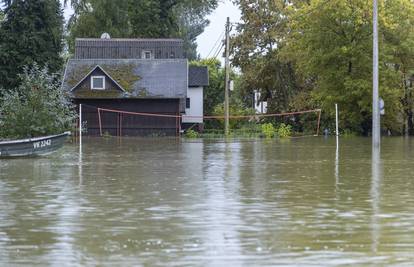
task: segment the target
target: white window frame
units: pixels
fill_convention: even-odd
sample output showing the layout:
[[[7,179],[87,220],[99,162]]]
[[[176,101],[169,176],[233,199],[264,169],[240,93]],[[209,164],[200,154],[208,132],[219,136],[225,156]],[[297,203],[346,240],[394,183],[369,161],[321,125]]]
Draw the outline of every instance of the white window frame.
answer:
[[[91,76],[91,89],[94,90],[105,90],[105,85],[106,81],[105,78],[107,77],[103,76]],[[94,83],[93,82],[94,79],[102,79],[103,81],[103,86],[102,88],[98,87],[94,87]]]
[[[152,55],[152,51],[150,50],[144,50],[142,53],[142,58],[144,59],[152,59],[153,58]],[[148,58],[146,56],[147,53],[149,53],[150,57]]]

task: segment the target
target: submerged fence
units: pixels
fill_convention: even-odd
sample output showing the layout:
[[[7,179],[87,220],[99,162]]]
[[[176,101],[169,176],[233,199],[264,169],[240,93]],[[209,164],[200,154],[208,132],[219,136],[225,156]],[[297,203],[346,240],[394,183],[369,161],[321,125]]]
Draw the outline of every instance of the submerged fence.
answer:
[[[216,121],[219,126],[226,116],[196,116],[177,114],[154,113],[136,112],[99,107],[83,104],[79,104],[82,108],[82,123],[78,119],[77,126],[88,131],[88,135],[105,136],[103,135],[122,136],[151,135],[155,136],[170,135],[178,136],[182,133],[181,124],[183,118],[201,119],[208,121]],[[278,119],[285,122],[293,121],[297,124],[303,125],[307,123],[306,128],[314,129],[314,135],[318,136],[320,132],[321,113],[321,109],[308,110],[282,113],[245,115],[233,115],[228,118],[234,122],[247,122],[253,125],[259,125],[264,122]],[[297,119],[297,117],[306,114],[316,114],[316,126],[311,126],[310,119]]]

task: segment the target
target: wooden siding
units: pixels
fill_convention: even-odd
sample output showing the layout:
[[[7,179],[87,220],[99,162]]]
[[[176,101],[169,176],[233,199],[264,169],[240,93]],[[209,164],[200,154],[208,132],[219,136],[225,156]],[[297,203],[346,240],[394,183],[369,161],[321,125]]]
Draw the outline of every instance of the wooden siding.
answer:
[[[110,39],[106,40],[102,39],[77,39],[75,46],[75,59],[138,59],[142,58],[142,52],[147,50],[151,51],[154,58],[156,59],[179,58],[184,58],[183,42],[181,40],[171,39],[173,40],[163,39],[159,40],[155,39]]]
[[[82,103],[82,120],[86,123],[87,135],[96,136],[100,134],[98,113],[96,107],[133,112],[178,115],[179,99],[89,99],[75,99],[75,105]],[[180,122],[179,120],[172,118],[145,116],[122,114],[101,111],[102,132],[115,136],[119,135],[120,128],[122,136],[136,136],[161,135],[173,136],[177,134]],[[120,127],[120,122],[123,127]]]

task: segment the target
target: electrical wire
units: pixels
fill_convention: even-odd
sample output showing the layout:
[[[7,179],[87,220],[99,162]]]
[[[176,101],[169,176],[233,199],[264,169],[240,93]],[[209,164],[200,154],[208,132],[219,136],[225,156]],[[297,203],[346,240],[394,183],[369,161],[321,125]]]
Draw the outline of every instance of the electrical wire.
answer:
[[[218,47],[218,45],[223,38],[225,33],[225,30],[223,30],[221,34],[220,34],[218,38],[211,49],[207,56],[207,58],[210,56],[213,51],[217,51]]]

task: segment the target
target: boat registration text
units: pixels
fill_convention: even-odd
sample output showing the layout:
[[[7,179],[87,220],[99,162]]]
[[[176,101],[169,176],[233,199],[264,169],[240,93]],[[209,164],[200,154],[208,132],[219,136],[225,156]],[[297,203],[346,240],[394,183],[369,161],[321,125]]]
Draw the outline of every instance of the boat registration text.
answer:
[[[38,142],[34,142],[33,145],[34,149],[46,147],[51,145],[51,139],[46,139],[48,140],[43,140]]]

